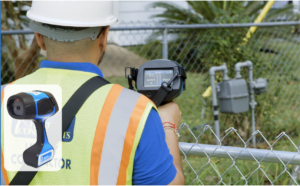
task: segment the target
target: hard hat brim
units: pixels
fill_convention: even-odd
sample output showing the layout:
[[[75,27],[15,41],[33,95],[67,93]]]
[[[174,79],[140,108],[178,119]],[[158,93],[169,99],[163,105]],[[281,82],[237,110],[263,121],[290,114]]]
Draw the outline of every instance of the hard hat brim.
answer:
[[[74,22],[73,20],[68,21],[66,20],[62,20],[45,17],[43,17],[40,15],[36,15],[33,11],[29,10],[26,15],[29,19],[42,23],[48,24],[61,26],[76,27],[93,27],[108,26],[113,24],[117,22],[117,18],[116,17],[112,15],[104,19],[100,19],[96,21],[92,22],[77,22],[79,21]]]

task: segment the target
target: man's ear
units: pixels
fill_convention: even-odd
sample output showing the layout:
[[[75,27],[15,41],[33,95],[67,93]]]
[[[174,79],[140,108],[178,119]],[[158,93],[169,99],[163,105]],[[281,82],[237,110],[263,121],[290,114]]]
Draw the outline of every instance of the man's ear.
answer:
[[[106,26],[102,32],[99,38],[99,43],[100,41],[99,45],[102,49],[102,51],[105,51],[106,49],[108,35],[110,26]]]
[[[36,32],[34,32],[39,46],[40,46],[42,50],[46,50],[46,47],[44,41],[43,35],[40,34]]]

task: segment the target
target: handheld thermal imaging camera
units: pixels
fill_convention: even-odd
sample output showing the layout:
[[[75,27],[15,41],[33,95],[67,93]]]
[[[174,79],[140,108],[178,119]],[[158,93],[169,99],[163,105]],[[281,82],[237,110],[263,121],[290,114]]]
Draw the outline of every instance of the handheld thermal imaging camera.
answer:
[[[29,92],[22,92],[14,95],[9,98],[7,102],[7,107],[9,115],[14,119],[31,120],[34,122],[36,129],[37,136],[37,140],[35,144],[27,149],[23,153],[23,158],[24,162],[28,165],[36,168],[52,160],[54,156],[54,150],[48,140],[45,128],[45,120],[55,114],[59,110],[58,105],[54,97],[51,93],[43,91],[33,91]]]
[[[185,81],[187,78],[185,70],[181,65],[176,62],[170,60],[160,59],[149,61],[145,63],[138,69],[131,67],[125,67],[125,77],[128,78],[129,89],[135,90],[132,84],[132,81],[135,81],[135,86],[138,92],[145,95],[150,99],[158,106],[162,104],[170,102],[181,94],[184,89],[185,91]]]

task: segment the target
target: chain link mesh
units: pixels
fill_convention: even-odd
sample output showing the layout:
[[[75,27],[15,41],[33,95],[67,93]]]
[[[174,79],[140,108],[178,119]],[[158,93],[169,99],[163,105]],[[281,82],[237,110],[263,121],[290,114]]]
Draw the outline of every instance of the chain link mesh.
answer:
[[[284,132],[280,133],[271,144],[260,131],[255,131],[248,140],[243,140],[236,129],[232,127],[226,130],[223,139],[218,139],[213,129],[209,125],[204,126],[199,134],[195,134],[195,130],[185,123],[180,126],[180,134],[184,134],[188,133],[194,139],[194,143],[187,145],[184,143],[180,143],[180,149],[182,156],[182,163],[185,175],[186,183],[193,185],[204,185],[211,184],[216,185],[220,184],[229,185],[252,185],[256,184],[260,185],[269,184],[275,185],[282,184],[299,184],[297,177],[292,175],[292,168],[291,163],[299,163],[298,160],[291,162],[296,158],[300,158],[300,154],[299,147],[297,147],[292,139]],[[263,138],[265,144],[265,148],[270,150],[255,151],[251,148],[249,148],[253,136],[259,136]],[[202,144],[201,142],[203,138],[207,138],[207,134],[216,138],[220,143],[220,145],[212,145]],[[281,142],[289,145],[290,157],[284,157],[283,154],[288,153],[285,151],[276,151],[276,145],[281,145]],[[227,146],[224,142],[226,138],[232,137],[231,135],[235,136],[239,139],[239,143],[232,147]],[[238,145],[242,147],[235,147]],[[245,160],[252,160],[246,162]],[[267,162],[274,162],[272,163],[265,163]]]
[[[187,29],[167,29],[168,53],[168,58],[180,63],[186,68],[188,77],[185,92],[176,100],[182,111],[182,121],[190,125],[182,124],[180,141],[195,144],[188,152],[181,149],[186,184],[298,184],[298,167],[285,162],[271,163],[264,162],[264,158],[259,160],[255,159],[256,155],[252,153],[253,161],[244,160],[230,155],[224,148],[230,158],[218,158],[218,149],[228,146],[241,147],[241,150],[246,151],[253,146],[251,139],[255,134],[258,149],[268,149],[274,154],[273,150],[294,152],[298,156],[299,148],[294,144],[298,144],[299,132],[298,124],[300,120],[298,109],[300,105],[299,95],[300,69],[299,61],[300,43],[300,24],[291,26],[278,26],[264,27],[262,23],[246,42],[244,39],[249,28],[244,26],[228,28],[223,27],[217,28]],[[212,128],[213,122],[212,102],[210,97],[202,97],[203,92],[210,86],[208,71],[210,67],[221,65],[224,61],[228,66],[230,78],[234,78],[234,66],[236,62],[250,60],[254,63],[254,80],[260,77],[267,78],[269,85],[267,92],[256,97],[257,106],[255,111],[256,119],[256,133],[252,134],[250,122],[250,113],[246,113],[233,115],[223,114],[219,116],[221,131],[226,131],[219,140],[223,144],[217,147],[216,152],[211,154],[205,153],[200,156],[194,154],[193,150],[196,146],[205,152],[202,144],[217,144],[217,140]],[[108,44],[105,56],[99,67],[109,81],[128,87],[124,71],[124,67],[138,67],[145,62],[152,59],[163,58],[163,30],[157,28],[158,22],[132,22],[130,23],[119,23],[119,27],[125,26],[132,28],[124,30],[111,29],[108,39]],[[1,84],[5,84],[31,73],[39,68],[39,62],[46,59],[46,53],[40,50],[32,34],[21,35],[1,35],[1,71],[2,75]],[[153,26],[153,29],[140,29],[141,26]],[[216,74],[218,82],[222,81],[221,74]],[[242,76],[247,79],[247,71],[242,71]]]

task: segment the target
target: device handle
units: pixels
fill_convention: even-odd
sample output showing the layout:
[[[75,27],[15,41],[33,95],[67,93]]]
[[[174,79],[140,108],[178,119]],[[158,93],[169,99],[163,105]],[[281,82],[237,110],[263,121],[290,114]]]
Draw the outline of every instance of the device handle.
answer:
[[[160,106],[167,95],[172,89],[172,88],[168,86],[166,82],[163,82],[161,86],[156,93],[152,99],[152,100],[157,107]]]
[[[167,95],[168,93],[172,91],[172,86],[171,86],[174,80],[178,77],[180,77],[178,73],[177,73],[167,82],[162,82],[161,86],[156,93],[152,99],[152,100],[158,108],[158,106],[160,106]]]
[[[33,120],[34,123],[36,128],[37,139],[36,143],[24,151],[23,156],[24,162],[29,165],[37,168],[38,166],[38,157],[42,150],[46,141],[47,143],[48,141],[45,129],[45,120],[40,120],[40,119],[38,120]]]
[[[125,76],[128,80],[129,89],[134,90],[134,88],[132,82],[135,81],[136,83],[138,73],[138,69],[137,69],[133,67],[126,67],[125,70]],[[127,69],[129,69],[129,73],[127,75]]]
[[[46,136],[45,135],[46,132],[44,132],[45,128],[45,124],[43,120],[33,120],[34,124],[35,124],[37,136],[37,140],[35,144],[36,145],[38,145],[42,148],[40,149],[41,151],[43,146],[45,142],[45,137],[48,137]]]

